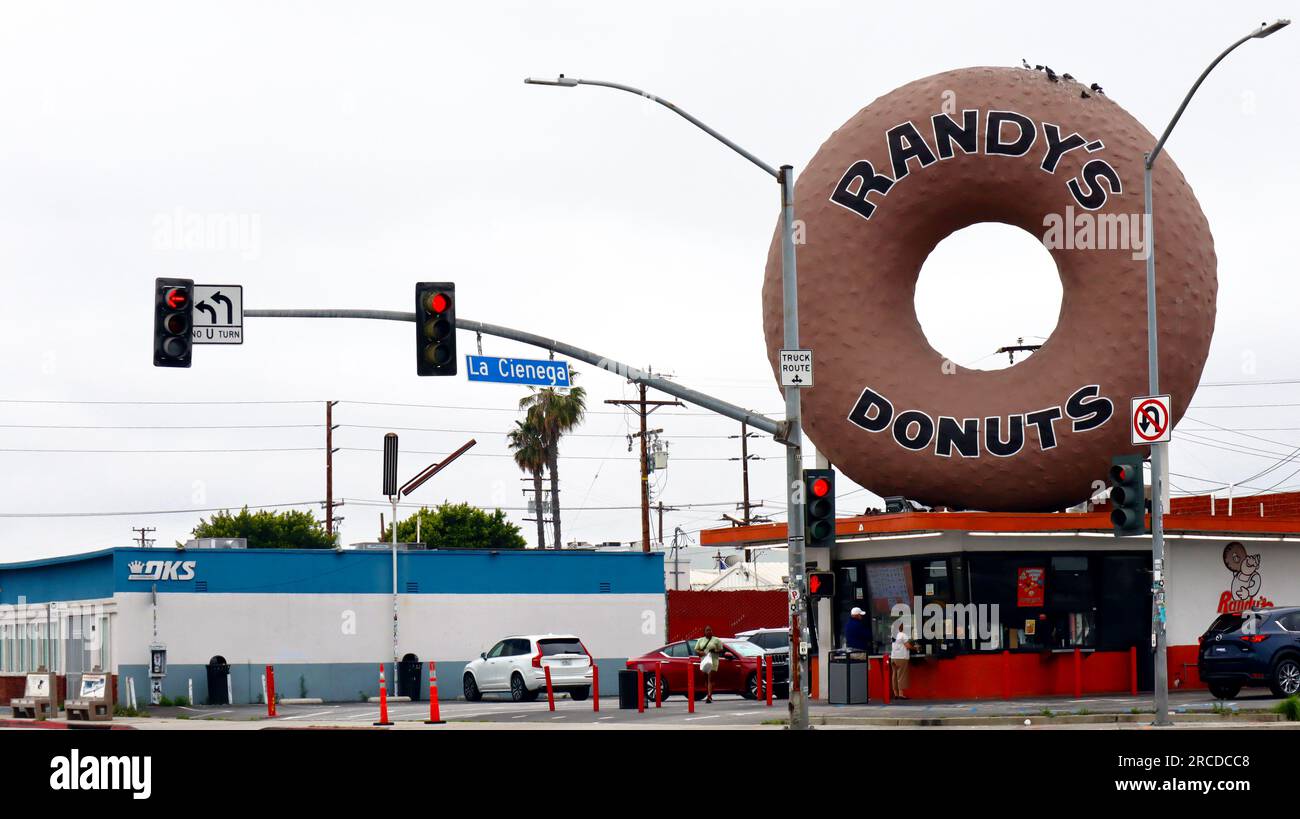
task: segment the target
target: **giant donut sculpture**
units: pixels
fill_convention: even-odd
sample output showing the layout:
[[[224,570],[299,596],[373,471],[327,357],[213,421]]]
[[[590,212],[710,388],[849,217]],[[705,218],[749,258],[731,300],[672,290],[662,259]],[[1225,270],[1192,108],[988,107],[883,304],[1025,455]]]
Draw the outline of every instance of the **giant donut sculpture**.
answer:
[[[872,102],[831,135],[796,181],[800,347],[814,351],[814,386],[803,391],[803,427],[810,440],[849,478],[880,495],[901,495],[933,505],[994,511],[1055,511],[1088,499],[1105,478],[1112,455],[1135,450],[1130,441],[1130,398],[1147,394],[1145,263],[1139,240],[1123,241],[1123,227],[1140,227],[1143,210],[1143,156],[1156,139],[1109,97],[1037,70],[982,67],[950,71],[912,82]],[[923,263],[936,244],[958,229],[980,222],[1010,223],[1046,240],[1064,289],[1057,328],[1037,353],[1004,371],[975,371],[948,362],[928,344],[914,310],[914,288]],[[1215,322],[1216,259],[1208,223],[1182,174],[1167,153],[1155,164],[1153,183],[1161,392],[1172,394],[1173,423],[1184,412],[1202,373]],[[763,315],[768,354],[775,372],[783,337],[779,223],[768,256],[763,292]]]

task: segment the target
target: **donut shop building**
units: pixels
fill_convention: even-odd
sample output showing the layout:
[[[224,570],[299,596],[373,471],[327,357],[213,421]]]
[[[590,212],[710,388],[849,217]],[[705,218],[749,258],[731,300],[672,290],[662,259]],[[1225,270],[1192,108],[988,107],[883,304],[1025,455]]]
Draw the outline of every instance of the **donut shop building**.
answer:
[[[842,647],[844,626],[853,607],[866,610],[873,638],[872,697],[876,695],[882,661],[901,615],[914,642],[908,696],[914,699],[969,699],[1119,693],[1150,690],[1153,683],[1151,537],[1114,537],[1107,510],[1078,513],[905,512],[838,519],[835,547],[808,550],[808,563],[836,573],[836,597],[820,601],[815,615],[820,691],[826,692],[827,651]],[[1300,604],[1300,492],[1237,499],[1230,515],[1227,498],[1175,498],[1165,519],[1168,670],[1171,689],[1205,687],[1196,673],[1198,638],[1219,614],[1260,607]],[[725,549],[782,545],[785,537],[784,524],[705,530],[701,545]]]

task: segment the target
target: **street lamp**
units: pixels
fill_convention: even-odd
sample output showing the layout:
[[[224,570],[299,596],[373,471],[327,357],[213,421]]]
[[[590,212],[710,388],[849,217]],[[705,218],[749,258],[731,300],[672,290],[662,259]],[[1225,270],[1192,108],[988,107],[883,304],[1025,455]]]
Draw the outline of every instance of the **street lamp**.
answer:
[[[1186,95],[1152,150],[1144,155],[1144,225],[1147,231],[1146,244],[1147,333],[1148,341],[1149,395],[1159,395],[1154,232],[1152,209],[1152,168],[1172,130],[1178,122],[1191,99],[1207,76],[1228,54],[1250,39],[1262,39],[1289,25],[1290,19],[1280,19],[1271,24],[1263,24],[1235,42],[1216,57],[1201,74]],[[1163,521],[1164,467],[1167,455],[1165,443],[1156,443],[1151,446],[1152,474],[1152,513],[1153,585],[1153,629],[1156,636],[1155,677],[1155,726],[1169,725],[1167,651],[1165,626]]]
[[[804,541],[801,481],[801,401],[798,387],[785,387],[785,428],[781,437],[786,446],[787,478],[786,493],[787,499],[788,573],[791,599],[790,628],[792,648],[789,707],[791,729],[806,729],[808,725],[807,702],[802,688],[803,664],[797,650],[803,637],[806,603]],[[782,214],[781,236],[783,312],[783,348],[799,349],[796,257],[794,243],[794,174],[791,166],[772,167],[673,103],[637,88],[612,82],[567,77],[561,74],[555,79],[525,78],[526,84],[566,87],[585,85],[606,87],[634,94],[664,106],[721,142],[773,177],[780,186]]]

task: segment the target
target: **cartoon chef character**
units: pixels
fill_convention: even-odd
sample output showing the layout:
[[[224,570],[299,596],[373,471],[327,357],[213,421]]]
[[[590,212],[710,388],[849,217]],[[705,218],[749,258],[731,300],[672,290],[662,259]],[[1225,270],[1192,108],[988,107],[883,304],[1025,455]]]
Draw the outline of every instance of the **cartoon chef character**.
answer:
[[[1250,555],[1242,544],[1234,541],[1226,546],[1223,553],[1224,566],[1233,574],[1230,589],[1234,600],[1246,600],[1258,595],[1262,584],[1262,576],[1259,571],[1261,560],[1260,554]]]

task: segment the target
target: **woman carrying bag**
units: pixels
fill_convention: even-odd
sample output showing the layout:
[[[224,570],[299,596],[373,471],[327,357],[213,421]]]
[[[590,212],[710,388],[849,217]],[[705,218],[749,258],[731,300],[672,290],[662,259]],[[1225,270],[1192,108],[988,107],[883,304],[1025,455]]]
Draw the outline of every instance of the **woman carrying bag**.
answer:
[[[711,626],[706,626],[704,630],[704,636],[697,640],[695,646],[696,654],[702,658],[700,664],[700,671],[705,674],[707,687],[705,703],[712,703],[712,696],[714,676],[719,666],[724,646],[721,640],[714,635]]]

